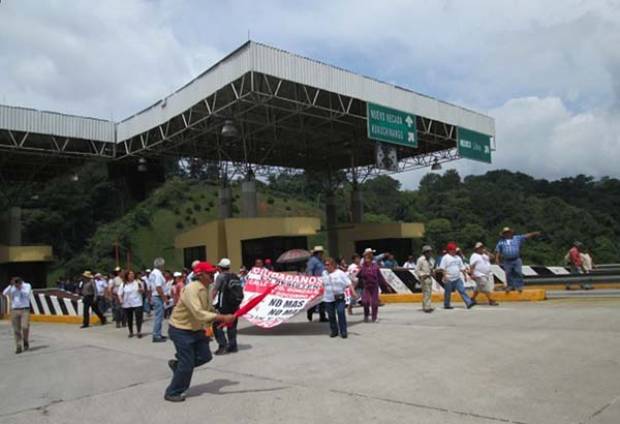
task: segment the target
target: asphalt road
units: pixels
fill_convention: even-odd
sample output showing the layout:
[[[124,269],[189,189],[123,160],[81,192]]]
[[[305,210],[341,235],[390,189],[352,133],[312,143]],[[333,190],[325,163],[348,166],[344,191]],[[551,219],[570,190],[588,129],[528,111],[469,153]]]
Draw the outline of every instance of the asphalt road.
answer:
[[[620,422],[620,299],[586,299],[576,298],[534,303],[507,303],[495,308],[480,306],[467,311],[458,303],[453,311],[438,310],[430,316],[419,311],[419,305],[389,305],[381,308],[379,324],[362,324],[359,308],[350,320],[350,337],[346,340],[329,338],[327,325],[298,318],[293,322],[267,331],[243,325],[239,335],[240,353],[219,357],[196,371],[186,403],[173,404],[163,401],[163,392],[171,376],[166,362],[174,353],[172,343],[152,344],[149,338],[128,340],[125,329],[117,329],[110,325],[85,329],[63,324],[32,324],[32,350],[15,356],[9,322],[0,322],[0,423],[90,423],[301,423],[355,422],[392,423],[569,423],[616,424]]]

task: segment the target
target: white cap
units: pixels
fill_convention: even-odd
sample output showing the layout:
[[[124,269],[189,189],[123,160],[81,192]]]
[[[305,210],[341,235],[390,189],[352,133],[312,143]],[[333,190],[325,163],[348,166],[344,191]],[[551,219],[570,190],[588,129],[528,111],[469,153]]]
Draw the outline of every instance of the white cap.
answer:
[[[370,248],[366,248],[363,253],[363,257],[364,256],[370,253],[374,254],[376,251]]]
[[[484,244],[482,242],[478,242],[476,243],[474,248],[476,249],[482,247],[484,247]]]
[[[231,264],[231,263],[230,259],[226,258],[222,258],[217,265],[218,267],[225,268],[230,268]]]
[[[178,277],[182,277],[182,273],[177,271],[173,273],[173,277],[177,278]]]
[[[146,269],[145,271],[146,273],[150,273],[151,271],[151,269]]]
[[[312,251],[313,253],[316,252],[324,252],[324,247],[321,245],[317,245],[316,247],[315,245]]]

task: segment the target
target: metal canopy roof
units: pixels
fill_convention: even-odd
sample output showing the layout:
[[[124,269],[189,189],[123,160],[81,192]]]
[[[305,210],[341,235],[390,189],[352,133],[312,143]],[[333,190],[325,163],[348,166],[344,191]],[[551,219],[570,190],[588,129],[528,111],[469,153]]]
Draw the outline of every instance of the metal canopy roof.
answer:
[[[482,114],[338,68],[254,42],[247,42],[239,48],[179,90],[146,109],[118,123],[107,121],[4,106],[0,106],[0,155],[7,157],[7,152],[34,153],[68,157],[119,159],[138,156],[187,156],[234,163],[251,163],[257,168],[279,167],[324,170],[374,166],[374,142],[366,137],[366,103],[371,102],[417,114],[419,148],[398,147],[401,170],[427,165],[436,158],[441,161],[456,159],[456,126],[495,136],[493,119]],[[224,138],[220,135],[223,122],[232,118],[240,133],[239,138]]]

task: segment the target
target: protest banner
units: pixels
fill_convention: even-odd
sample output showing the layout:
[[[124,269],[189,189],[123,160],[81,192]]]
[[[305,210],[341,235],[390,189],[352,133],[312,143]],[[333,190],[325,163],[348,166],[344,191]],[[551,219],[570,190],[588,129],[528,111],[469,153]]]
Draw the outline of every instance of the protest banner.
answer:
[[[248,273],[244,287],[244,298],[240,306],[242,310],[258,296],[263,296],[262,300],[244,314],[244,318],[255,325],[265,328],[270,328],[278,325],[288,320],[300,312],[308,309],[322,300],[323,292],[323,280],[319,277],[274,272],[263,268],[254,268]]]

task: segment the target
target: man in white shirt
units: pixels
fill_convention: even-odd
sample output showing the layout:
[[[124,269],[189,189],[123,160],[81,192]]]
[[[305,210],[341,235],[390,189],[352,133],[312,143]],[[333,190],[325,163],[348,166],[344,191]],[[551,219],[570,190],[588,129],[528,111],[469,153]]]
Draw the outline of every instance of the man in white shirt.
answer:
[[[407,261],[403,263],[403,268],[408,269],[415,269],[417,264],[415,259],[413,255],[409,255]]]
[[[15,277],[11,279],[9,286],[3,290],[3,295],[9,297],[11,304],[11,319],[16,345],[16,354],[19,354],[29,349],[29,325],[30,303],[31,285],[23,280],[19,277]]]
[[[474,306],[477,303],[470,299],[465,290],[463,277],[464,279],[466,267],[461,257],[457,253],[457,245],[453,242],[449,242],[446,248],[447,252],[442,258],[438,269],[444,270],[444,275],[443,279],[444,283],[444,309],[453,309],[450,303],[451,301],[451,295],[454,290],[458,292],[466,305],[468,309]]]
[[[359,280],[357,276],[360,269],[361,256],[355,252],[352,257],[352,262],[347,269],[347,273],[352,283],[352,285],[355,289],[355,293],[357,294],[356,299],[360,299],[362,290],[358,285]],[[353,314],[353,305],[357,302],[354,298],[354,293],[351,293],[351,298],[349,302],[348,309],[348,314],[351,315]]]
[[[96,298],[96,302],[101,312],[104,314],[107,312],[108,304],[106,298],[107,285],[107,281],[101,273],[96,273],[95,276]]]
[[[114,270],[114,278],[111,279],[108,286],[108,295],[111,299],[112,303],[112,313],[113,319],[116,324],[116,328],[125,327],[126,325],[126,317],[118,296],[118,292],[120,288],[124,283],[124,282],[121,276],[122,272],[121,267],[116,267]]]
[[[166,282],[162,270],[165,264],[165,260],[159,257],[154,260],[154,269],[150,272],[148,281],[151,292],[151,296],[154,308],[155,316],[152,334],[152,339],[153,343],[165,342],[168,339],[162,335],[162,325],[164,317],[164,308],[168,298],[164,292]]]
[[[489,302],[489,305],[498,306],[498,303],[492,298],[493,286],[493,278],[491,274],[491,255],[482,242],[477,242],[475,245],[474,252],[471,256],[469,261],[470,269],[470,274],[473,278],[476,284],[472,298],[475,303],[478,293],[483,293],[487,298]]]

